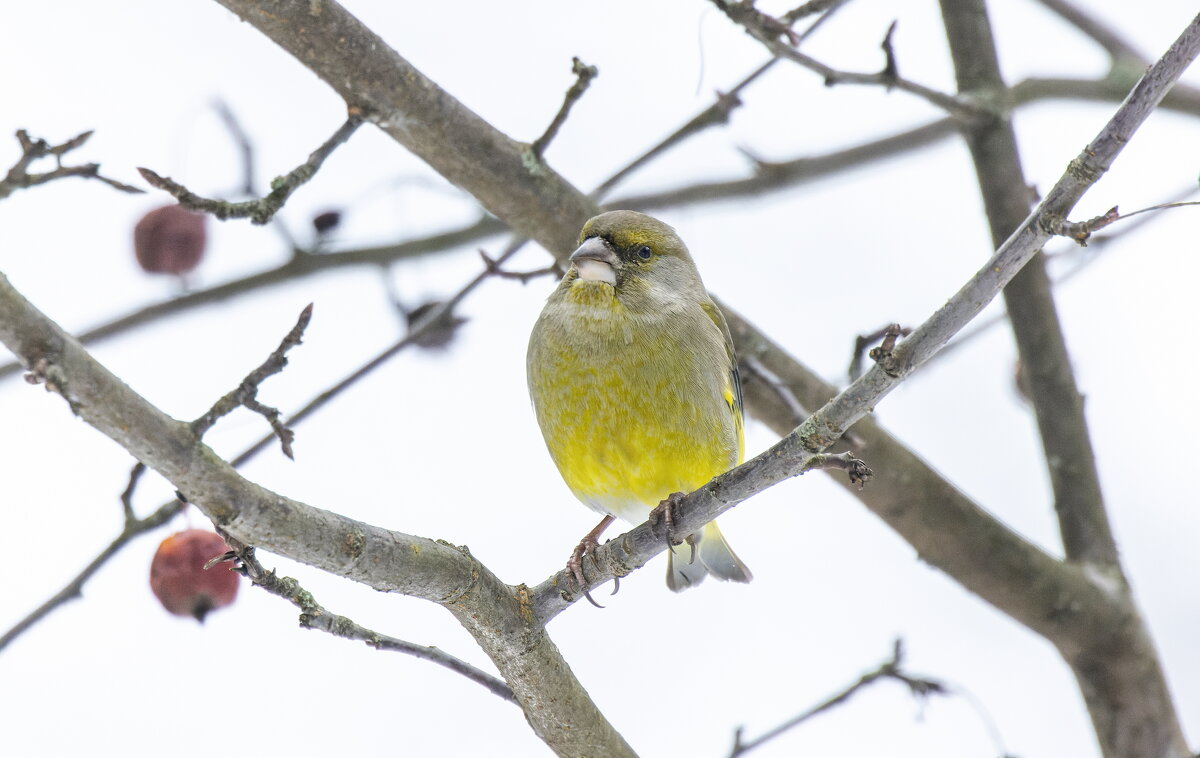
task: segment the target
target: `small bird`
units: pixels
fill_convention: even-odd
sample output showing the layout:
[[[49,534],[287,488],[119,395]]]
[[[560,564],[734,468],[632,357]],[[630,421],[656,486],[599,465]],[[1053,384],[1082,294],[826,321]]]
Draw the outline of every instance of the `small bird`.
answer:
[[[597,215],[583,226],[578,249],[570,256],[571,267],[549,298],[532,331],[527,356],[528,385],[535,413],[550,453],[566,483],[580,501],[606,516],[576,547],[567,567],[582,587],[581,557],[598,545],[599,535],[617,517],[634,524],[644,521],[661,502],[670,532],[670,503],[677,494],[690,492],[743,461],[744,448],[741,388],[730,334],[722,313],[708,295],[690,253],[673,228],[645,214],[622,210]],[[749,582],[753,574],[731,549],[714,522],[686,538],[692,549],[668,552],[667,587],[677,592],[700,583],[708,573],[721,580]]]

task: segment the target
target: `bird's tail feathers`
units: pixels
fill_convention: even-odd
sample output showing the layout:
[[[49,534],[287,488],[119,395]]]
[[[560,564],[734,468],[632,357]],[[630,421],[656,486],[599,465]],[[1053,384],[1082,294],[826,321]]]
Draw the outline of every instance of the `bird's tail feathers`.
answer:
[[[677,546],[668,552],[668,564],[667,585],[673,591],[678,592],[699,584],[709,574],[722,581],[749,582],[752,578],[751,571],[730,548],[715,522],[711,522],[693,536],[696,543],[694,560],[691,545]]]

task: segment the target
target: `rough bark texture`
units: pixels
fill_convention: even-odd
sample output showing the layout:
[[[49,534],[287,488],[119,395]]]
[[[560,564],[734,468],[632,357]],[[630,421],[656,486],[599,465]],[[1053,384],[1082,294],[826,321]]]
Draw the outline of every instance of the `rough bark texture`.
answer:
[[[1051,637],[1070,664],[1080,684],[1103,753],[1110,758],[1130,756],[1189,756],[1159,660],[1125,582],[1103,498],[1081,397],[1077,387],[1042,256],[1038,255],[1006,286],[1005,300],[1047,461],[1064,548],[1069,561],[1086,564],[1113,585],[1113,604],[1126,610],[1119,622],[1067,640]],[[1011,120],[1003,118],[966,124],[964,133],[976,170],[994,242],[1000,245],[1025,219],[1029,209],[1029,191],[1023,175]],[[993,101],[1005,96],[995,45],[983,0],[942,0],[942,13],[960,92]]]
[[[379,528],[284,497],[246,480],[197,438],[190,424],[172,418],[146,401],[96,361],[77,342],[20,295],[0,273],[0,342],[8,346],[46,387],[62,395],[81,419],[101,431],[168,480],[217,524],[239,540],[384,591],[394,591],[439,603],[450,609],[492,659],[512,689],[535,732],[562,756],[631,756],[635,754],[595,706],[541,626],[534,623],[525,590],[506,586],[462,549],[436,541]]]
[[[62,394],[78,414],[165,476],[237,538],[384,590],[398,591],[444,604],[469,629],[513,688],[533,728],[559,755],[633,755],[586,695],[540,625],[565,603],[553,577],[536,590],[507,587],[462,551],[437,542],[382,530],[284,498],[243,480],[194,436],[189,427],[152,407],[92,360],[74,341],[28,304],[0,276],[0,338],[42,379]],[[1152,645],[1120,576],[1104,522],[1098,486],[1090,499],[1085,481],[1091,454],[1064,350],[1039,373],[1039,382],[1064,402],[1069,465],[1054,475],[1070,558],[1091,560],[1056,561],[1008,530],[869,423],[859,423],[876,469],[895,479],[859,493],[869,506],[910,541],[924,558],[1055,644],[1078,674],[1105,755],[1152,758],[1186,755],[1180,728]],[[219,0],[313,70],[357,110],[511,226],[561,257],[569,252],[581,223],[594,211],[593,203],[532,155],[525,144],[508,139],[436,86],[334,2]],[[1193,23],[1164,66],[1157,64],[1102,134],[1073,162],[1067,175],[1048,193],[1040,215],[1025,218],[1024,190],[1008,123],[1004,119],[968,124],[968,140],[982,177],[991,161],[1010,161],[998,169],[995,232],[1016,230],[992,261],[963,288],[957,306],[941,309],[889,358],[794,431],[779,421],[792,411],[760,386],[750,392],[750,411],[788,433],[777,455],[725,476],[690,497],[685,519],[718,513],[768,481],[794,475],[814,451],[829,443],[948,340],[1040,246],[1091,183],[1097,179],[1200,46],[1200,27]],[[985,11],[977,0],[943,0],[962,87],[975,95],[1001,98]],[[746,323],[733,320],[740,350],[789,380],[803,370]],[[602,557],[621,551],[635,564],[662,546],[641,526],[600,551]],[[1050,354],[1042,334],[1021,349]],[[1036,300],[1038,287],[1019,290]],[[1054,316],[1043,302],[1036,314]]]

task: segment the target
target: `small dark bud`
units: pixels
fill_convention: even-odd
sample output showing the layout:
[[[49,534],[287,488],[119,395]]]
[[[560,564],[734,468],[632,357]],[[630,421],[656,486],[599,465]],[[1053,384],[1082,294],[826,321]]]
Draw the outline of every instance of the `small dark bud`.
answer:
[[[182,275],[194,270],[204,255],[206,244],[206,215],[191,212],[178,205],[168,205],[149,211],[134,227],[134,248],[138,263],[146,272]]]
[[[455,338],[458,327],[465,323],[467,319],[457,316],[452,313],[448,313],[443,315],[417,338],[415,342],[418,346],[429,349],[443,349]],[[431,301],[421,304],[405,314],[407,325],[411,329],[422,321],[429,312],[443,304],[439,301]]]
[[[326,234],[334,229],[340,224],[342,214],[338,211],[331,210],[320,213],[312,219],[312,224],[316,232],[320,235]]]

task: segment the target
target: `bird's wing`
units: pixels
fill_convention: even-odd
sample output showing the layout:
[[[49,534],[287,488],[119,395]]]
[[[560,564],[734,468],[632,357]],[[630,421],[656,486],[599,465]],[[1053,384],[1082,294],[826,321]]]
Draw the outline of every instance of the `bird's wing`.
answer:
[[[701,307],[723,335],[725,348],[728,357],[729,379],[729,385],[726,390],[726,400],[729,405],[734,422],[738,441],[738,464],[744,459],[744,425],[743,410],[744,406],[740,376],[732,339],[725,317],[716,304],[709,299],[701,303]]]

